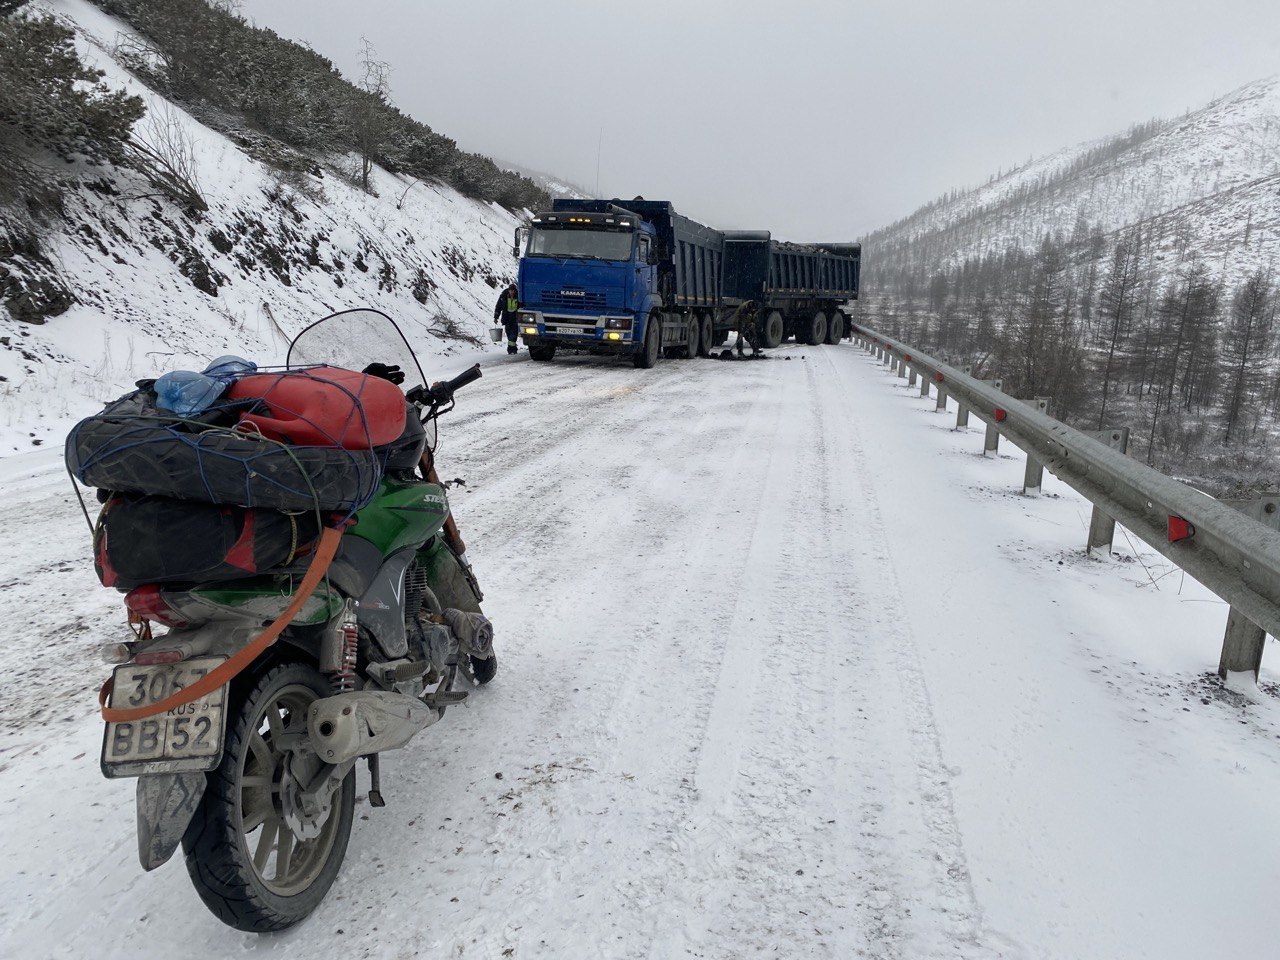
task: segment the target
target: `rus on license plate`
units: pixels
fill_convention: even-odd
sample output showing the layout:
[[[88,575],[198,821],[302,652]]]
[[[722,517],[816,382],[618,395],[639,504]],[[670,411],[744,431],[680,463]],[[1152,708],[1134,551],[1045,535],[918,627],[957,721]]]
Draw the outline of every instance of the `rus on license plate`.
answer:
[[[101,765],[107,777],[131,776],[144,772],[182,772],[211,770],[218,764],[221,755],[225,717],[226,685],[203,697],[160,714],[137,720],[106,724]],[[222,661],[223,657],[202,657],[174,663],[151,665],[129,664],[115,668],[109,706],[115,708],[133,708],[158,703],[201,679]]]

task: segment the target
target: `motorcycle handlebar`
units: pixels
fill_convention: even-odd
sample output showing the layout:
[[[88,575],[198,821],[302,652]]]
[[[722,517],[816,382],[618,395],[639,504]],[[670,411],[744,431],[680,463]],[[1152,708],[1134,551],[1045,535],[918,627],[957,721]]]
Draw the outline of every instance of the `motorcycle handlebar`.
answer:
[[[483,374],[478,363],[448,381],[440,381],[429,388],[423,387],[417,387],[407,393],[407,398],[410,402],[443,404],[450,401],[454,392],[480,378]]]
[[[451,393],[473,382],[482,376],[482,372],[479,364],[477,363],[456,377],[444,383],[450,393]]]

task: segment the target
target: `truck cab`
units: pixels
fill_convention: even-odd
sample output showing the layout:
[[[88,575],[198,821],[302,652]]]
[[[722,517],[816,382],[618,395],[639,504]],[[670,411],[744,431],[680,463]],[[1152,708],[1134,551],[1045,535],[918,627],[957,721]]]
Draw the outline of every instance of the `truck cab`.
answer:
[[[555,210],[534,215],[529,227],[517,232],[517,249],[521,255],[518,278],[520,332],[533,360],[550,360],[558,348],[628,356],[643,348],[646,322],[651,310],[660,306],[655,228],[631,211],[611,206],[601,211]]]

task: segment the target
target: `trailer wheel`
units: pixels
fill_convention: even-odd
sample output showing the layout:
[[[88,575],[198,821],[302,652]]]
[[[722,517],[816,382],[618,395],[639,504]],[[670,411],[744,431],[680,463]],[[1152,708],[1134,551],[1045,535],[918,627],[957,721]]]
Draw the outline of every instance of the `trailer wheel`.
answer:
[[[828,326],[826,338],[827,345],[836,345],[843,339],[844,333],[845,317],[839,310],[832,312],[828,319]]]
[[[764,347],[769,348],[776,348],[782,343],[785,333],[785,327],[783,317],[780,311],[774,310],[767,315],[764,324]]]
[[[662,316],[657,310],[650,314],[646,323],[646,331],[642,351],[632,356],[633,364],[636,368],[647,369],[651,368],[657,363],[661,350],[661,330]]]
[[[825,341],[827,326],[826,317],[820,310],[812,315],[803,331],[804,342],[809,345],[818,345]]]
[[[711,313],[703,314],[701,324],[699,342],[698,355],[704,357],[710,356],[714,334],[714,326]]]
[[[688,320],[686,344],[679,349],[679,358],[684,359],[694,359],[700,354],[700,336],[701,324],[696,315],[691,315]]]
[[[552,343],[548,344],[533,344],[528,347],[531,360],[539,362],[549,362],[553,360],[556,352],[556,344]]]

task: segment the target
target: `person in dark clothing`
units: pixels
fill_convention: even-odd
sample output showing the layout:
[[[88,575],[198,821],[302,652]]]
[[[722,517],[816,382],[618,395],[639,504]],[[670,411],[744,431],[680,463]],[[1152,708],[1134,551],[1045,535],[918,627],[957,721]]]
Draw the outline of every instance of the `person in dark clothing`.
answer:
[[[494,310],[494,321],[501,320],[506,332],[508,354],[514,354],[518,353],[517,340],[519,330],[518,319],[519,304],[516,284],[511,284],[501,293]]]

